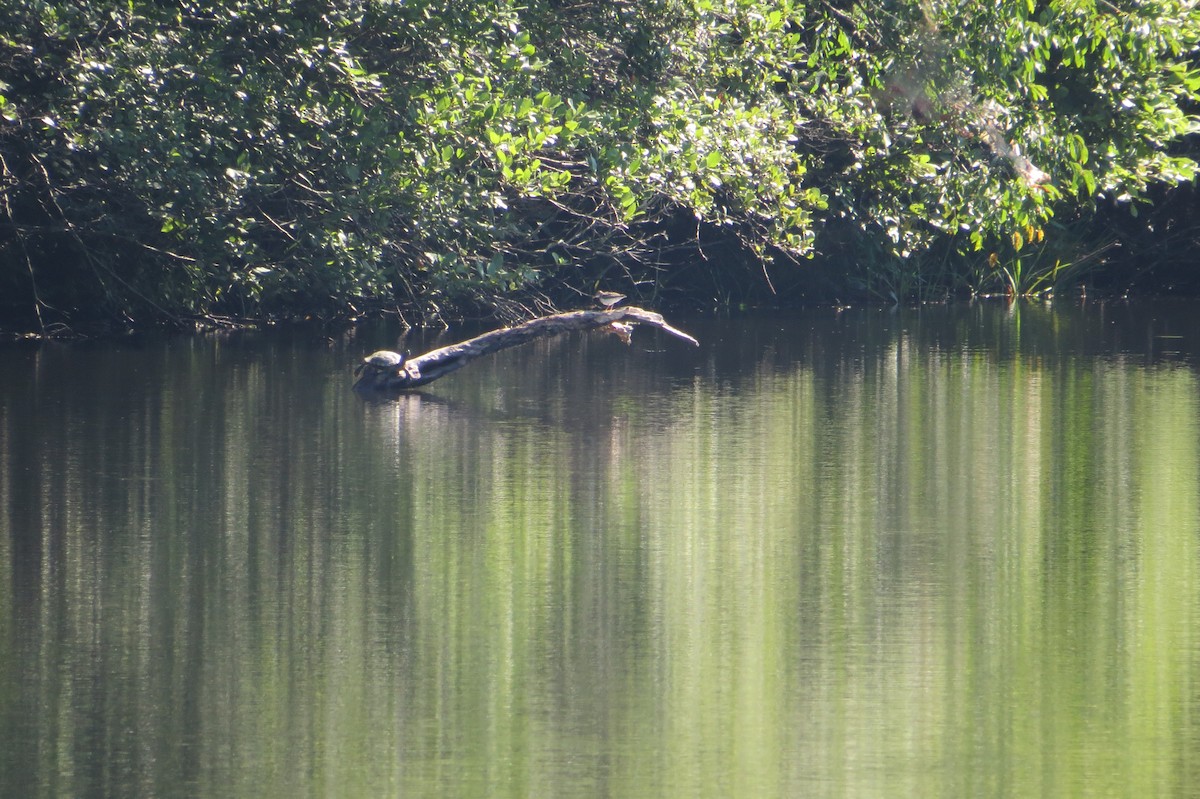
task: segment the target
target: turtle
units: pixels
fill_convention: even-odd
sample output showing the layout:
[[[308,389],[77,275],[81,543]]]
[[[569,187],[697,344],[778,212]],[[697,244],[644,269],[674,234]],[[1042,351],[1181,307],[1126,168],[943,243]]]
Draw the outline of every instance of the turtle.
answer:
[[[358,379],[356,383],[368,382],[376,386],[384,386],[388,384],[389,378],[399,377],[402,373],[408,355],[386,350],[381,350],[368,355],[355,369],[355,374]]]

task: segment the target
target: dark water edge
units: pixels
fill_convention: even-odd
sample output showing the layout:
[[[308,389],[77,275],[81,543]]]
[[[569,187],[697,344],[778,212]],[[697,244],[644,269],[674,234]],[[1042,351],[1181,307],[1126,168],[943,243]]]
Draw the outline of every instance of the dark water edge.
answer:
[[[1175,252],[1165,275],[1140,260],[1114,272],[1117,276],[1088,285],[1067,286],[1055,296],[1013,299],[1000,295],[973,297],[968,293],[947,290],[939,301],[894,303],[856,296],[857,292],[835,287],[837,270],[823,278],[821,269],[777,277],[772,290],[727,291],[744,298],[723,306],[705,295],[677,294],[662,304],[643,303],[671,318],[751,319],[757,316],[782,318],[848,308],[918,312],[922,309],[945,308],[951,316],[964,308],[1001,305],[1007,307],[1025,306],[1132,308],[1172,307],[1200,301],[1200,273],[1191,268],[1192,260]],[[327,318],[303,312],[247,317],[222,315],[169,317],[150,314],[151,322],[77,313],[68,323],[49,310],[40,321],[28,306],[0,306],[0,342],[50,342],[111,341],[129,338],[187,335],[214,336],[279,332],[334,341],[354,336],[356,330],[397,331],[406,328],[393,308],[369,310],[354,318],[336,315]],[[448,327],[471,336],[506,323],[483,309],[474,318],[449,317],[422,323],[419,312],[404,317],[417,325],[414,331],[443,331]],[[579,303],[567,302],[559,310],[576,310]],[[507,323],[523,321],[529,314],[521,313]]]

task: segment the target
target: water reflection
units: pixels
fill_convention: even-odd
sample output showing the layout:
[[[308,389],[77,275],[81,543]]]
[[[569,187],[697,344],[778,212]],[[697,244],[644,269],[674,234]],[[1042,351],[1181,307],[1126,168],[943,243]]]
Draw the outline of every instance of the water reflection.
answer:
[[[392,333],[333,343],[300,335],[0,350],[0,794],[161,796],[330,795],[775,796],[1184,795],[1197,780],[1197,538],[1200,533],[1200,439],[1194,310],[1148,307],[855,310],[684,324],[705,344],[698,352],[642,335],[629,351],[613,339],[572,337],[500,354],[395,402],[364,403],[349,390],[349,366]]]

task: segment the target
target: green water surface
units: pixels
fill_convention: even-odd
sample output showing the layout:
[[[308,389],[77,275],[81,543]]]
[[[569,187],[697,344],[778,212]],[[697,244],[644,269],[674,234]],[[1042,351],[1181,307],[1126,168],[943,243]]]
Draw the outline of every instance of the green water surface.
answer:
[[[1200,796],[1200,305],[1156,304],[817,310],[739,320],[677,320],[702,341],[699,349],[639,331],[628,349],[615,336],[568,336],[492,356],[414,394],[373,403],[352,393],[350,370],[361,354],[396,341],[383,326],[336,338],[316,331],[0,348],[0,797],[1161,797]],[[417,335],[403,344],[417,350],[445,343]]]

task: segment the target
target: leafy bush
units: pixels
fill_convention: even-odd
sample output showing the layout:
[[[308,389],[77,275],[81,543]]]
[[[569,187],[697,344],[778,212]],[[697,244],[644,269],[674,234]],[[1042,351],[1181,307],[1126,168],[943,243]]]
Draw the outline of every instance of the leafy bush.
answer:
[[[35,310],[41,324],[83,319],[340,314],[386,305],[425,316],[484,309],[515,314],[578,300],[602,282],[662,299],[689,294],[750,297],[814,271],[805,260],[817,256],[840,289],[909,298],[958,290],[1022,292],[1047,288],[1089,266],[1082,237],[1099,201],[1134,211],[1146,196],[1196,175],[1179,144],[1196,131],[1198,15],[1187,0],[1008,2],[799,3],[788,0],[626,0],[609,3],[489,0],[461,8],[420,0],[156,2],[13,0],[0,10],[0,294],[11,309]]]

